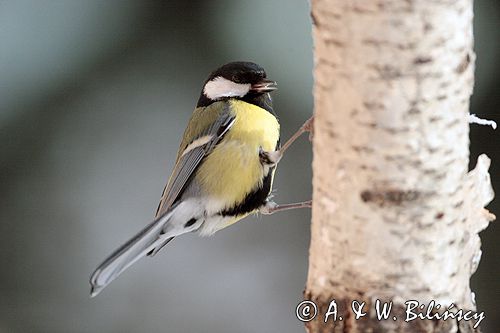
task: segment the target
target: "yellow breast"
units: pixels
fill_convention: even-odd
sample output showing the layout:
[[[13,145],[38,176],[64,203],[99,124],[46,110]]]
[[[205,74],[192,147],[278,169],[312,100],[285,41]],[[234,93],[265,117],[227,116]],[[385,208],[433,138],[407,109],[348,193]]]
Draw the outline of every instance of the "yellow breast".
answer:
[[[238,100],[230,100],[230,111],[235,115],[236,119],[234,124],[224,138],[204,161],[198,170],[196,177],[205,192],[226,203],[226,208],[243,201],[247,194],[261,184],[264,177],[264,169],[260,163],[259,152],[260,147],[266,151],[274,151],[279,139],[279,124],[276,118],[269,112],[257,106]]]

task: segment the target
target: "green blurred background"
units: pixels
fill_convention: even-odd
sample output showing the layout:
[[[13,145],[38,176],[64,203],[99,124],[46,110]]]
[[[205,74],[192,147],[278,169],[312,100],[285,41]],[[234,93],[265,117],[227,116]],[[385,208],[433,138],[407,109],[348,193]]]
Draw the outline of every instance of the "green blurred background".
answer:
[[[262,218],[252,217],[207,239],[190,235],[174,240],[159,256],[139,262],[94,299],[89,299],[88,275],[105,256],[151,220],[171,168],[178,143],[208,72],[231,60],[253,60],[266,68],[269,76],[279,82],[280,89],[275,96],[275,107],[281,119],[283,138],[287,137],[312,113],[312,42],[308,3],[304,0],[254,1],[142,1],[136,0],[80,1],[25,1],[1,0],[0,9],[0,332],[304,332],[303,325],[294,316],[295,305],[301,301],[307,272],[310,212],[305,210],[284,213]],[[495,0],[476,1],[475,27],[477,59],[477,78],[471,113],[500,122],[500,62],[500,7]],[[500,283],[498,222],[493,222],[483,234],[483,259],[472,281],[479,309],[487,311],[483,331],[496,332],[500,326]],[[278,203],[307,199],[311,196],[311,149],[304,138],[284,158],[275,181]],[[471,162],[483,151],[493,159],[491,173],[495,189],[500,189],[500,150],[498,134],[488,127],[471,126]],[[499,215],[499,200],[488,207]]]

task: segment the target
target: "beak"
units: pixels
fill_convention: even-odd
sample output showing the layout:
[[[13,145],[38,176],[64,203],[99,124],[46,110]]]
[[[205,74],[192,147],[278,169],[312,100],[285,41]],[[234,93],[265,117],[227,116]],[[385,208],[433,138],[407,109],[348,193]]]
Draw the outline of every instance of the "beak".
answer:
[[[277,83],[274,81],[266,79],[263,79],[263,80],[257,83],[252,85],[250,91],[253,92],[260,93],[264,93],[273,91],[277,89]]]

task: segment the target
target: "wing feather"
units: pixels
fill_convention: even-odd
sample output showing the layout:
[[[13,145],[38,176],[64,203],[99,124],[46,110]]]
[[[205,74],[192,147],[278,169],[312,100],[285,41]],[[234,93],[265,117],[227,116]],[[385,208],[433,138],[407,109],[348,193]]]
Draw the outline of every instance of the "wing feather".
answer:
[[[196,138],[203,136],[210,136],[210,140],[203,144],[195,147],[183,154],[179,157],[169,182],[164,192],[160,206],[154,221],[148,225],[136,235],[116,250],[95,270],[90,279],[90,283],[92,288],[91,296],[97,295],[101,290],[115,279],[127,268],[142,257],[149,253],[155,253],[174,237],[165,238],[166,235],[162,235],[165,224],[169,221],[172,211],[169,210],[180,196],[188,183],[190,178],[194,173],[201,162],[214,148],[217,145],[234,123],[236,117],[228,112],[222,112],[215,122]]]
[[[179,197],[189,180],[204,157],[208,155],[224,136],[233,124],[235,120],[235,116],[230,114],[229,112],[225,112],[206,130],[192,140],[192,142],[202,137],[211,137],[204,144],[190,149],[188,144],[186,149],[190,151],[180,153],[180,155],[172,173],[157,210],[156,216],[160,215],[171,207]]]

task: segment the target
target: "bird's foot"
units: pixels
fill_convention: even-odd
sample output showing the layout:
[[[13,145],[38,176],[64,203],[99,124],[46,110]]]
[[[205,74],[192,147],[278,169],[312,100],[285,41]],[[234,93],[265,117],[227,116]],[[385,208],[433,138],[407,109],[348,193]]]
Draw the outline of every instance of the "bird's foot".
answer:
[[[314,116],[311,116],[297,131],[297,132],[293,134],[291,138],[281,147],[280,151],[282,155],[303,133],[308,132],[310,133],[309,138],[310,141],[312,141],[314,129]]]
[[[310,117],[302,126],[303,127],[305,132],[309,132],[309,136],[308,138],[310,142],[312,142],[314,134],[314,116]]]
[[[263,150],[261,146],[259,149],[259,155],[260,161],[263,165],[267,165],[271,167],[275,166],[280,160],[282,157],[282,153],[280,150],[268,152]]]
[[[312,206],[312,200],[301,202],[296,203],[286,204],[279,205],[272,201],[267,201],[259,210],[260,213],[266,215],[270,215],[277,212],[286,210],[302,208],[311,208]]]

